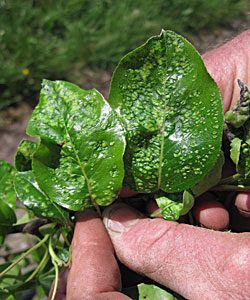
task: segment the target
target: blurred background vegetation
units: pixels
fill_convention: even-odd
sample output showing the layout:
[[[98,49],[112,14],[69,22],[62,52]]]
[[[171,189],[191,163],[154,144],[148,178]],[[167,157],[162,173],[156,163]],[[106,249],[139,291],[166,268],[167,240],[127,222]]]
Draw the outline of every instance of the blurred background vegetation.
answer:
[[[98,81],[99,72],[106,70],[112,71],[114,67],[123,55],[139,45],[152,35],[159,34],[161,28],[174,30],[188,37],[194,37],[203,30],[212,31],[222,27],[230,27],[237,20],[249,22],[250,0],[153,0],[127,0],[123,1],[113,0],[0,0],[0,109],[7,105],[21,101],[28,101],[36,103],[42,78],[53,79],[62,79],[74,82],[84,87],[91,87],[91,81]],[[93,73],[91,70],[98,70]]]

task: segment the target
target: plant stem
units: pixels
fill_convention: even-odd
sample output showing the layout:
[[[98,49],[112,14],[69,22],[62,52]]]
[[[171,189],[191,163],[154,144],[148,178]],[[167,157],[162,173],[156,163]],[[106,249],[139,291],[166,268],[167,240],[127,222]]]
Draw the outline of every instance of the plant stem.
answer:
[[[241,178],[241,175],[237,173],[238,174],[235,174],[232,176],[222,179],[218,184],[219,185],[231,184],[235,183],[236,180]]]
[[[32,274],[27,278],[25,282],[27,282],[33,279],[46,265],[48,261],[49,257],[47,248],[46,247],[45,253],[41,261]]]
[[[100,208],[97,203],[93,200],[92,199],[92,203],[96,210],[99,216],[101,217],[102,215]]]
[[[234,192],[232,191],[245,192],[249,192],[250,190],[250,186],[243,186],[243,185],[241,186],[225,184],[226,185],[218,185],[212,188],[211,191],[229,191]]]
[[[54,250],[52,246],[52,238],[50,238],[49,245],[49,251],[51,258],[52,264],[54,265],[55,273],[55,279],[54,283],[53,292],[51,298],[51,300],[55,300],[57,290],[58,286],[59,273],[58,264],[58,258],[55,254]]]
[[[55,271],[55,280],[54,284],[53,291],[51,298],[51,300],[55,300],[55,298],[58,286],[59,273],[58,266],[54,261],[52,258],[52,264],[54,265]]]
[[[43,239],[41,240],[31,248],[20,256],[20,257],[16,259],[13,263],[0,273],[0,277],[1,277],[9,271],[14,267],[22,260],[31,253],[37,249],[41,246],[48,240],[49,236],[50,235],[45,235]]]
[[[26,223],[13,226],[13,227],[10,233],[22,233],[20,232],[36,235],[39,228],[44,225],[49,223],[50,222],[46,219],[42,219],[38,218],[40,219],[35,219],[30,221]]]
[[[67,237],[64,232],[61,232],[63,238],[67,245],[70,247],[70,243]]]

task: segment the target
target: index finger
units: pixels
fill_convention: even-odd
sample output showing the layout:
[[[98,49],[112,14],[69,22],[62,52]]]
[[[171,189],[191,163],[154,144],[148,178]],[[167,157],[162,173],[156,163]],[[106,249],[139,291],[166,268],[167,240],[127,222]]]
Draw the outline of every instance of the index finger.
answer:
[[[113,246],[104,226],[102,221],[98,216],[96,212],[90,210],[86,212],[78,215],[72,243],[72,262],[68,276],[67,289],[67,299],[119,299],[128,299],[127,297],[118,292],[121,288],[121,278],[119,268],[116,259],[115,259]]]

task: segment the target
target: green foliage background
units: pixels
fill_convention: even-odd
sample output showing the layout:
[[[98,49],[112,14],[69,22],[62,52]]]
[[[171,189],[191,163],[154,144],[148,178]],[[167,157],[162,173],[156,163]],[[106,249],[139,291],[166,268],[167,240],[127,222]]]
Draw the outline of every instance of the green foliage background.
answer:
[[[208,1],[198,0],[128,0],[124,1],[110,0],[0,0],[0,108],[14,102],[35,99],[42,79],[64,79],[74,81],[75,69],[93,68],[110,69],[115,65],[124,54],[139,45],[152,35],[159,34],[161,28],[174,30],[188,36],[189,33],[195,34],[202,29],[212,29],[216,27],[229,25],[236,19],[246,18],[249,10],[249,0],[212,0]]]

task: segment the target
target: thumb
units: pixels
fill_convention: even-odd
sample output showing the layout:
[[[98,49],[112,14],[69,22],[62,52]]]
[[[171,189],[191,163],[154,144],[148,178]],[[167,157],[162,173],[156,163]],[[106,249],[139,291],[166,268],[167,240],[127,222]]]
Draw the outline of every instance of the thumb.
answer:
[[[202,294],[204,299],[226,299],[227,295],[229,298],[246,299],[245,296],[250,294],[250,284],[247,278],[250,276],[250,271],[248,267],[250,263],[250,237],[249,233],[238,234],[217,232],[184,224],[180,224],[159,219],[150,219],[145,217],[135,210],[123,204],[116,204],[104,210],[104,222],[112,241],[117,255],[120,261],[136,272],[140,273],[175,291],[188,299],[199,299]]]

